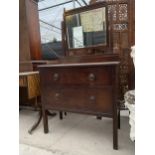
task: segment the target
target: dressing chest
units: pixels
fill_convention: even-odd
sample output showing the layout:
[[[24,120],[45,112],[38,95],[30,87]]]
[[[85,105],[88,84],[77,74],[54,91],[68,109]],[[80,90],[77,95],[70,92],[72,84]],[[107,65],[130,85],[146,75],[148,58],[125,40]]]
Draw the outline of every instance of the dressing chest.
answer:
[[[111,117],[113,120],[113,145],[114,149],[117,149],[117,122],[118,124],[117,117],[117,83],[118,85],[117,78],[117,74],[119,62],[117,61],[108,61],[106,62],[96,62],[74,63],[70,63],[48,64],[39,66],[41,84],[42,102],[43,117],[44,127],[44,132],[48,134],[48,125],[47,110],[51,109],[52,110],[81,113],[86,114],[96,115]]]

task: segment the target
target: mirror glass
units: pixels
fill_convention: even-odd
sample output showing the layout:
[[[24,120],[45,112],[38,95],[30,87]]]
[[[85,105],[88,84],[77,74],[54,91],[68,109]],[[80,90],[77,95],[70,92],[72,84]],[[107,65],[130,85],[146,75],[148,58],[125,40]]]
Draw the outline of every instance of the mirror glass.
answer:
[[[82,12],[77,14],[71,15],[66,16],[66,27],[67,39],[68,47],[69,49],[82,48],[94,46],[103,45],[107,45],[107,30],[106,11],[106,7],[102,7],[102,8],[95,9],[88,11]]]

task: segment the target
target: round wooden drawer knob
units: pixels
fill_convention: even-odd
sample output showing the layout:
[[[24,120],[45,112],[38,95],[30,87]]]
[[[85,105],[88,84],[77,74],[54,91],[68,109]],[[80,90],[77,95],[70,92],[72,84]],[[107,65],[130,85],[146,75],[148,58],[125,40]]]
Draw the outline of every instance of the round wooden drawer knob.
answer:
[[[94,81],[96,77],[94,77],[96,76],[92,73],[89,74],[89,79],[90,81]]]
[[[57,100],[60,96],[60,93],[56,93],[55,96]]]
[[[90,96],[89,100],[90,98],[90,101],[95,101],[96,97],[94,96]]]
[[[59,78],[59,74],[58,73],[54,73],[53,78],[54,81],[57,81]]]

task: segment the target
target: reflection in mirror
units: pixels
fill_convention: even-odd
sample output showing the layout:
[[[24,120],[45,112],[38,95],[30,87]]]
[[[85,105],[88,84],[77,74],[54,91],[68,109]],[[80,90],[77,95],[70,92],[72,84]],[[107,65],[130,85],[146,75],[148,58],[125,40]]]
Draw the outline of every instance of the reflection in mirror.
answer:
[[[83,48],[88,47],[102,45],[107,45],[107,34],[106,9],[106,8],[104,7],[100,8],[83,12],[77,14],[71,15],[66,16],[66,24],[67,40],[69,49],[79,48]]]

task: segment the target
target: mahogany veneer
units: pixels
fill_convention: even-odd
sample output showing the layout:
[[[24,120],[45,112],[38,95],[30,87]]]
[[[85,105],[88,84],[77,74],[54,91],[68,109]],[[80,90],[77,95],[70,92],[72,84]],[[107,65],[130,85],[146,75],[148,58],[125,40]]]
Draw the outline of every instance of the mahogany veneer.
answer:
[[[101,62],[73,63],[51,64],[41,65],[39,66],[41,85],[42,100],[42,104],[44,128],[44,132],[48,134],[48,125],[47,110],[51,109],[52,110],[64,111],[81,113],[88,114],[111,117],[113,120],[113,145],[114,149],[118,148],[117,130],[118,126],[117,116],[117,87],[118,83],[117,80],[118,72],[117,74],[119,62],[117,61],[109,61],[107,62]]]

